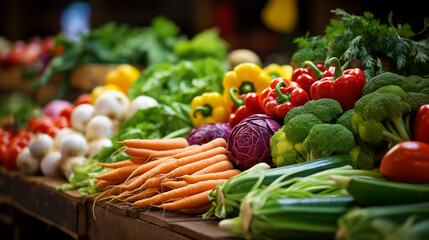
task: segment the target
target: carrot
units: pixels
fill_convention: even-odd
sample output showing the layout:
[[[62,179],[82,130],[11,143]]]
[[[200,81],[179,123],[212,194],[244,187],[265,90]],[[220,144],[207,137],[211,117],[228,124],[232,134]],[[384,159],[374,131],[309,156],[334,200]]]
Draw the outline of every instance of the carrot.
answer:
[[[240,173],[241,173],[241,171],[237,169],[231,169],[229,170],[228,170],[220,172],[211,173],[196,175],[185,175],[181,177],[184,180],[188,183],[190,183],[190,184],[202,181],[210,180],[223,179],[228,179]]]
[[[174,161],[169,161],[161,164],[151,169],[145,173],[139,176],[139,179],[127,186],[126,190],[132,190],[136,188],[152,177],[160,174],[164,174],[169,172],[173,170],[178,167],[207,158],[217,155],[222,154],[226,154],[226,148],[222,147],[217,147],[207,151],[198,153],[190,156],[178,159]]]
[[[112,182],[105,180],[99,180],[96,185],[99,190],[104,190],[106,187],[114,185]]]
[[[136,164],[143,164],[149,161],[150,160],[149,158],[145,158],[136,156],[134,156],[129,160]]]
[[[161,188],[163,192],[169,191],[175,189],[187,186],[188,184],[187,182],[182,180],[183,181],[168,180],[170,181],[163,181],[161,184]]]
[[[234,167],[230,161],[221,161],[223,162],[216,163],[192,174],[193,175],[199,175],[201,174],[214,173],[229,170],[234,168]]]
[[[96,176],[93,178],[100,180],[104,180],[112,182],[114,184],[120,183],[127,179],[133,171],[137,169],[140,166],[137,164],[132,164],[134,165],[130,165],[115,169],[112,170],[103,174]]]
[[[98,162],[98,165],[108,168],[115,169],[126,166],[135,164],[136,163],[130,160],[123,160],[125,161],[121,161],[113,163],[102,163]]]
[[[188,164],[177,168],[167,174],[166,177],[173,177],[182,176],[188,174],[192,174],[200,170],[217,163],[223,161],[229,161],[228,155],[224,154],[220,154],[212,157]]]
[[[135,148],[140,148],[154,150],[168,150],[182,148],[189,146],[188,142],[185,138],[181,137],[177,137],[179,138],[165,139],[130,139],[122,141],[123,144],[128,147]]]
[[[212,206],[213,205],[209,203],[209,204],[198,207],[193,208],[181,209],[180,212],[187,214],[191,214],[195,215],[202,214],[208,211]]]
[[[212,190],[205,190],[207,191],[200,192],[193,195],[173,202],[165,203],[161,205],[157,206],[158,207],[167,210],[175,210],[190,209],[199,207],[204,206],[210,204],[210,200],[209,200],[208,196],[211,191]]]
[[[158,187],[154,187],[156,188],[148,188],[136,194],[133,194],[124,199],[124,201],[130,202],[134,202],[139,200],[151,197],[161,192],[161,189]]]
[[[189,196],[209,190],[211,190],[221,183],[225,182],[227,180],[210,180],[208,181],[204,181],[189,185],[166,192],[156,195],[152,197],[140,200],[135,202],[134,205],[140,207],[146,207],[163,203],[173,199]]]
[[[161,184],[165,179],[163,174],[162,176],[158,176],[150,178],[144,182],[144,183],[141,187],[141,189],[151,188],[153,187],[157,187],[161,186]]]
[[[161,158],[150,162],[148,162],[145,164],[140,165],[137,169],[130,174],[129,178],[133,178],[133,177],[141,175],[145,173],[154,168],[162,163],[165,163],[177,160],[178,159],[170,158]],[[140,185],[144,183],[144,181],[140,181],[138,185]],[[128,182],[128,178],[127,180],[124,182]]]

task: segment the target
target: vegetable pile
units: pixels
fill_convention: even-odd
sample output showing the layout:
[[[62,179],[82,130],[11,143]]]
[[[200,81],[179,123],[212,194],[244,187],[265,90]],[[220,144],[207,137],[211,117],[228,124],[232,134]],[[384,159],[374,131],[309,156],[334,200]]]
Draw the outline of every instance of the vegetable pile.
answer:
[[[134,64],[121,64],[106,76],[106,83],[79,97],[74,104],[56,101],[44,107],[44,114],[26,120],[28,130],[13,130],[7,121],[0,131],[1,151],[13,147],[1,160],[7,169],[17,169],[25,174],[39,174],[64,177],[69,182],[57,187],[58,191],[75,189],[83,195],[92,195],[98,201],[118,202],[145,209],[155,208],[222,219],[218,226],[243,238],[266,239],[359,239],[363,236],[373,239],[425,239],[429,225],[429,80],[427,39],[411,40],[414,34],[405,34],[408,27],[395,28],[382,25],[368,12],[362,17],[335,10],[344,19],[331,21],[324,37],[304,37],[296,39],[299,49],[293,58],[303,64],[297,67],[273,63],[263,67],[250,61],[228,63],[227,47],[215,29],[207,30],[190,39],[180,38],[177,26],[163,18],[155,19],[150,29],[118,29],[133,36],[125,41],[130,47],[126,49],[116,37],[108,37],[118,26],[108,25],[89,34],[79,43],[68,43],[64,38],[65,52],[55,57],[42,76],[40,84],[47,81],[51,73],[68,71],[82,59],[94,58],[99,62],[120,62],[124,56]],[[381,57],[397,60],[395,72],[389,72],[380,67]],[[373,41],[382,42],[385,52],[369,46]],[[362,64],[356,68],[350,64],[356,57]],[[135,66],[143,62],[147,67],[140,72]],[[140,45],[140,39],[147,40],[147,46]],[[403,49],[415,49],[407,53]]]

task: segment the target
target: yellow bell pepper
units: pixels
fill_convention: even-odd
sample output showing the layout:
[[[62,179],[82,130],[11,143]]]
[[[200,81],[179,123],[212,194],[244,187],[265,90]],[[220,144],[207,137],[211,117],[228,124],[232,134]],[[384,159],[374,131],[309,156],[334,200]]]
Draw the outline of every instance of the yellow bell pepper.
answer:
[[[225,104],[223,97],[220,93],[214,92],[209,92],[207,93],[203,93],[202,95],[194,97],[191,103],[191,112],[190,116],[194,127],[198,127],[202,125],[210,123],[223,122],[227,122],[229,115],[229,111]]]
[[[288,33],[293,31],[297,24],[298,20],[298,4],[297,0],[269,0],[266,4],[261,14],[261,18],[265,25],[272,30],[282,33]]]
[[[127,64],[122,64],[107,73],[106,78],[105,80],[106,84],[115,84],[123,90],[121,91],[127,95],[130,88],[140,75],[140,71],[135,67],[131,65]]]
[[[272,79],[279,77],[281,77],[289,81],[291,81],[291,79],[293,72],[293,67],[290,65],[279,65],[275,63],[271,63],[273,64],[270,64],[264,68],[265,71],[271,78]]]
[[[115,90],[123,93],[123,91],[120,87],[115,84],[104,84],[106,85],[101,85],[94,88],[93,89],[91,92],[90,104],[94,104],[95,101],[98,97],[100,95],[104,92],[108,90]]]
[[[243,63],[238,65],[231,71],[227,72],[223,79],[223,85],[224,91],[223,95],[227,107],[230,109],[233,104],[230,94],[230,88],[237,88],[239,91],[234,93],[237,99],[240,99],[240,95],[245,94],[251,92],[255,92],[259,94],[266,88],[270,86],[271,80],[270,76],[262,69],[258,65],[251,63]]]

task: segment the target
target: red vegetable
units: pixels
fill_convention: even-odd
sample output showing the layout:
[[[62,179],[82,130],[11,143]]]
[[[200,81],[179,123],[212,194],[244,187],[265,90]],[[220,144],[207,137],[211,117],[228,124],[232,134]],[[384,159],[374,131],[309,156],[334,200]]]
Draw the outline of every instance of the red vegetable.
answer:
[[[307,92],[308,96],[310,96],[310,88],[312,84],[322,78],[323,72],[325,69],[323,65],[319,65],[319,66],[316,65],[310,61],[305,61],[302,66],[302,68],[298,68],[294,70],[293,75],[292,73],[291,81],[298,83],[299,86]]]
[[[380,169],[380,173],[389,180],[398,182],[411,183],[429,183],[429,145],[423,142],[413,141],[405,141],[397,144],[387,152],[381,161]]]
[[[424,142],[429,144],[429,104],[425,104],[420,107],[416,115],[414,126],[414,132],[415,140],[418,141]]]
[[[354,107],[354,103],[361,97],[362,93],[362,89],[366,81],[365,77],[362,71],[358,68],[348,70],[341,73],[341,66],[339,60],[334,57],[329,59],[325,67],[335,65],[335,73],[333,77],[326,77],[316,82],[312,85],[310,89],[311,99],[316,100],[323,98],[330,98],[338,101],[341,105],[344,111],[345,111]]]
[[[236,125],[242,120],[254,114],[259,114],[264,112],[259,103],[259,94],[252,92],[245,94],[241,95],[242,99],[237,99],[233,93],[239,90],[236,88],[231,88],[230,90],[230,94],[232,101],[234,104],[232,107],[230,116],[228,121],[233,128]]]
[[[82,94],[76,99],[75,106],[82,104],[87,104],[89,103],[91,98],[91,94],[85,93],[86,94]]]
[[[280,78],[279,80],[274,79],[273,82],[277,82],[277,85],[273,88],[269,88],[267,94],[265,94],[265,98],[261,99],[262,95],[261,94],[260,101],[261,105],[265,111],[265,113],[269,116],[275,117],[283,120],[290,109],[296,106],[300,106],[309,101],[309,98],[307,94],[304,90],[297,86],[290,86],[291,84],[286,80]]]

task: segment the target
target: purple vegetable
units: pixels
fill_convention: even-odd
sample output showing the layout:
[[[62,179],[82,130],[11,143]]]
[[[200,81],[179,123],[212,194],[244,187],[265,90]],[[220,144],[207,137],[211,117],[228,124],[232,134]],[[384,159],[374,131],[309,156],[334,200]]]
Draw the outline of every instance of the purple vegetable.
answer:
[[[272,161],[270,150],[270,140],[272,135],[281,128],[281,126],[276,119],[263,114],[255,114],[243,120],[233,128],[227,143],[227,149],[229,158],[236,166],[239,170],[245,170],[250,168],[260,162],[265,162],[273,167],[274,165]]]
[[[223,138],[227,141],[232,129],[229,123],[209,123],[211,124],[206,124],[194,129],[188,134],[187,139],[190,145],[196,144],[200,145],[209,142],[214,139],[219,138]]]

